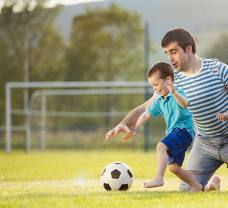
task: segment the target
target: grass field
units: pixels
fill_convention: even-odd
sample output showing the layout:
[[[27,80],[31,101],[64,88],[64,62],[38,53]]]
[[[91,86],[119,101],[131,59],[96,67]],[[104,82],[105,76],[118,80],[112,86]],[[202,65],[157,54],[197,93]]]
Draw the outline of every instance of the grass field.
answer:
[[[214,192],[208,193],[182,193],[178,191],[179,180],[170,173],[166,173],[164,186],[159,188],[151,189],[144,189],[142,185],[143,181],[152,177],[155,172],[155,153],[145,153],[138,151],[109,151],[62,151],[32,152],[28,154],[21,152],[13,152],[12,154],[0,153],[0,208],[8,207],[25,208],[29,207],[40,208],[70,208],[77,207],[88,208],[93,207],[97,208],[103,207],[114,208],[155,207],[160,208],[167,207],[171,208],[176,207],[194,208],[201,207],[213,208],[217,207],[222,208],[228,207],[228,170],[225,165],[221,167],[217,173],[222,177],[222,191],[218,193]],[[106,192],[102,187],[99,180],[101,171],[105,165],[114,161],[121,161],[126,163],[132,168],[134,176],[134,182],[132,187],[129,191],[123,192]]]

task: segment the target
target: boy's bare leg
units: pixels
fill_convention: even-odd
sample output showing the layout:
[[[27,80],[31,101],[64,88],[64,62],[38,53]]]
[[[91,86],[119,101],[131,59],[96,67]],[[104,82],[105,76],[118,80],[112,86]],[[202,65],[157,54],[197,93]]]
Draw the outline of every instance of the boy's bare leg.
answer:
[[[191,190],[192,192],[203,191],[203,188],[201,184],[197,182],[193,176],[187,171],[181,168],[178,164],[174,163],[169,165],[169,170],[172,172],[183,181],[191,186]]]
[[[164,184],[164,175],[167,165],[167,156],[168,158],[167,152],[167,148],[163,143],[159,142],[157,146],[157,172],[155,178],[149,181],[144,183],[144,187],[147,188],[151,188],[161,186],[165,185]]]
[[[208,182],[204,189],[206,192],[211,191],[220,191],[220,177],[218,176],[212,176],[212,177]]]

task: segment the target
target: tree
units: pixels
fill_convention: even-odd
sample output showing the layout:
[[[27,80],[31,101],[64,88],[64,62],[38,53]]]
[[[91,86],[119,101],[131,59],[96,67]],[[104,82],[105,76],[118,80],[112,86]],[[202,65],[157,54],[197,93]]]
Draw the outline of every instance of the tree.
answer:
[[[60,10],[62,8],[56,8],[50,9],[44,8],[45,0],[36,0],[32,1],[24,0],[6,0],[1,10],[0,17],[0,64],[1,68],[0,73],[0,98],[1,96],[0,106],[1,112],[4,112],[4,103],[5,101],[3,97],[5,83],[9,81],[24,81],[25,77],[24,70],[28,71],[27,81],[33,81],[56,80],[61,78],[64,65],[64,60],[65,56],[64,52],[65,46],[60,36],[53,27],[53,23],[54,19]],[[16,105],[22,107],[23,103],[18,100],[11,105],[15,106]],[[1,114],[0,121],[2,124],[4,114]],[[14,100],[19,96],[18,94],[14,96]]]
[[[95,80],[109,81],[118,79],[119,80],[143,80],[143,27],[141,23],[140,18],[137,14],[129,12],[113,4],[110,8],[97,10],[92,10],[88,9],[85,13],[75,17],[72,26],[69,46],[67,52],[66,60],[67,62],[67,69],[66,80],[78,80],[82,81]]]
[[[222,33],[219,38],[213,43],[206,53],[207,55],[207,57],[211,57],[218,58],[220,61],[228,64],[228,33]]]
[[[89,81],[96,81],[133,80],[144,80],[144,74],[143,65],[144,67],[143,54],[144,48],[143,27],[140,16],[132,12],[127,11],[121,8],[116,5],[112,4],[109,8],[94,10],[89,9],[84,13],[74,18],[72,26],[69,44],[66,54],[66,63],[67,67],[66,72],[66,80]],[[93,109],[102,109],[107,112],[110,112],[114,107],[113,103],[116,99],[115,95],[107,95],[106,98],[94,97],[93,102]],[[126,101],[121,106],[122,109],[116,109],[116,111],[122,111],[130,103],[137,103],[140,98],[136,98],[130,99],[126,96]],[[91,104],[91,97],[89,97],[87,101],[86,99],[80,102],[81,106],[81,110],[88,109]],[[111,121],[109,117],[104,121],[106,125],[110,125]],[[101,123],[101,118],[94,122]]]

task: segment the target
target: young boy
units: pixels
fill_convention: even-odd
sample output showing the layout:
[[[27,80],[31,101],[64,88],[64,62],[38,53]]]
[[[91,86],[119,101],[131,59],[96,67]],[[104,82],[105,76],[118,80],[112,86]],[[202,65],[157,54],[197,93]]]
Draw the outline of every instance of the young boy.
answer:
[[[164,173],[168,162],[168,169],[172,172],[182,180],[190,185],[192,191],[202,191],[202,187],[193,177],[189,172],[181,168],[185,155],[186,151],[192,142],[194,135],[191,113],[187,109],[188,103],[183,92],[180,90],[174,87],[173,82],[174,78],[174,74],[172,69],[170,65],[162,62],[154,65],[148,72],[148,81],[158,95],[154,102],[150,105],[148,109],[139,117],[134,128],[128,134],[124,139],[126,141],[133,136],[135,136],[139,128],[152,116],[156,116],[160,114],[164,119],[166,123],[166,135],[157,145],[157,172],[155,178],[149,181],[144,183],[144,188],[151,188],[161,186],[164,184]]]

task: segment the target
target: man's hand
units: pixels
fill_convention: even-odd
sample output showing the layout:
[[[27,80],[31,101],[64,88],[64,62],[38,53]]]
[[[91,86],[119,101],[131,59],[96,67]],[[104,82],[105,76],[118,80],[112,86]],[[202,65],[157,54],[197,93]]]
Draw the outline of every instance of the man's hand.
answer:
[[[228,119],[228,112],[224,113],[219,113],[215,116],[220,120],[223,121],[227,121]]]
[[[128,126],[120,124],[117,125],[117,126],[107,132],[105,136],[105,142],[112,139],[112,138],[121,132],[131,133],[129,132],[131,132],[129,128],[128,127]]]

